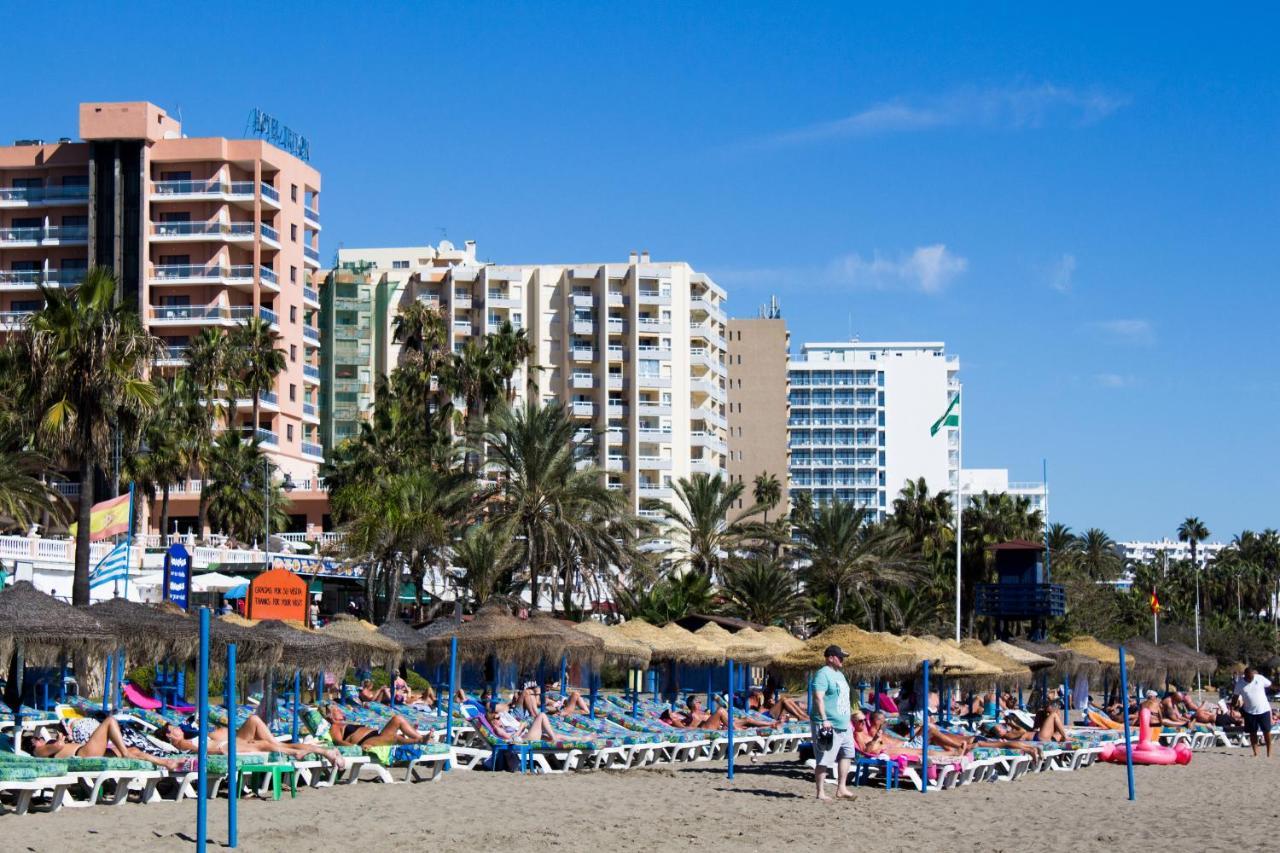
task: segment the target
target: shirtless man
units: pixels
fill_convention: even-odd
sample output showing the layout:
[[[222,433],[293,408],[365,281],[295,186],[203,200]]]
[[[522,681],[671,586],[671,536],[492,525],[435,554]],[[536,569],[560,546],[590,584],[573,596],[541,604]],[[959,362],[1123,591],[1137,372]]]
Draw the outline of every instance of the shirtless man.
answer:
[[[771,717],[778,720],[784,720],[789,717],[801,721],[809,721],[809,716],[799,705],[796,701],[784,696],[777,695],[774,703],[766,708],[764,694],[758,689],[752,689],[748,696],[748,710],[755,711],[764,711]]]
[[[284,742],[277,739],[272,735],[268,726],[257,715],[251,715],[236,733],[237,754],[278,752],[301,758],[310,754],[319,754],[341,769],[345,767],[345,761],[338,751],[316,744]],[[198,738],[187,739],[182,729],[176,725],[170,724],[160,728],[159,736],[179,750],[186,752],[196,752],[198,748]],[[229,729],[225,727],[215,727],[208,733],[207,750],[210,754],[229,754]]]
[[[664,721],[679,728],[710,730],[728,730],[728,709],[720,708],[712,714],[704,709],[700,700],[695,696],[689,696],[686,701],[687,712],[666,712],[663,716]],[[781,721],[768,721],[762,719],[737,715],[734,719],[734,730],[757,728],[774,728],[781,725]]]

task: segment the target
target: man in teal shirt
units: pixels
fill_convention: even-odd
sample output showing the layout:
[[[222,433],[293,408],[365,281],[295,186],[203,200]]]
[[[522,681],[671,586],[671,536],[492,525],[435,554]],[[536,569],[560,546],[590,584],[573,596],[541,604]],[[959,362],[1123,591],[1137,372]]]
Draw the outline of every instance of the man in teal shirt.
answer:
[[[814,726],[815,781],[818,800],[830,800],[824,792],[825,775],[828,769],[836,773],[837,788],[836,798],[853,798],[846,785],[850,762],[856,755],[851,725],[850,687],[841,667],[848,654],[837,645],[830,645],[823,651],[826,663],[815,675],[811,684],[814,706],[810,714]]]

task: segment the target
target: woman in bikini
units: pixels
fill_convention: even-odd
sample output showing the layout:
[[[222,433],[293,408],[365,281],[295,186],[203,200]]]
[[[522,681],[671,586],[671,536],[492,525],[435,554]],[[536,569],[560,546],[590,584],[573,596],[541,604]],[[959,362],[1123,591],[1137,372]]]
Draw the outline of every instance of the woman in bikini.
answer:
[[[316,744],[283,742],[275,738],[260,717],[252,714],[236,732],[237,754],[277,752],[299,758],[313,754],[321,755],[340,769],[345,768],[345,761],[339,751]],[[168,724],[158,732],[161,737],[176,748],[185,752],[197,752],[199,741],[195,738],[188,739],[178,725]],[[211,754],[228,755],[229,728],[217,726],[208,733],[207,751]]]
[[[79,742],[69,739],[63,730],[41,729],[31,737],[29,748],[34,756],[46,758],[69,758],[74,757],[93,758],[106,756],[110,749],[117,757],[141,760],[169,770],[176,770],[179,766],[177,762],[153,756],[142,750],[127,746],[117,720],[113,717],[108,717],[99,723],[85,741]]]
[[[507,742],[518,743],[533,741],[548,741],[558,745],[565,739],[554,731],[546,714],[534,712],[533,718],[528,723],[523,723],[514,717],[504,705],[492,705],[486,716],[489,726],[497,737]]]
[[[330,724],[330,735],[335,745],[367,748],[377,746],[429,743],[436,739],[437,734],[434,730],[427,735],[421,735],[415,727],[399,714],[393,714],[380,731],[369,726],[346,722],[344,711],[337,704],[329,704],[321,711],[322,715]]]
[[[773,718],[784,721],[789,718],[801,721],[809,721],[809,716],[799,704],[794,700],[784,696],[778,695],[775,702],[771,705],[766,707],[764,694],[759,689],[752,689],[748,696],[748,711],[763,711]]]

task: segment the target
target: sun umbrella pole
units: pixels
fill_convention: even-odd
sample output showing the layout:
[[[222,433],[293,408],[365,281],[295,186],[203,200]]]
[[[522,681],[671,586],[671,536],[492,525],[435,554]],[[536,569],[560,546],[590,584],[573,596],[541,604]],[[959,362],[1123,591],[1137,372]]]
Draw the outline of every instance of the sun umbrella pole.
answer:
[[[293,684],[293,693],[291,731],[292,742],[297,743],[299,740],[299,726],[301,687],[301,677],[300,670],[295,670]]]
[[[546,696],[544,670],[544,664],[540,659],[537,669],[537,676],[539,695],[539,709],[540,713],[545,713],[546,701]]]
[[[118,651],[118,662],[116,671],[115,696],[115,702],[114,706],[117,712],[123,707],[123,682],[125,674],[125,651],[122,646]]]
[[[235,710],[237,706],[236,683],[236,644],[232,643],[227,646],[226,701],[229,712],[229,727],[231,731],[228,738],[228,772],[231,785],[228,794],[228,847],[234,848],[238,847],[238,799],[239,789],[237,769],[237,749],[235,733],[235,724],[238,718]],[[298,742],[295,717],[294,743]]]
[[[729,686],[729,693],[727,699],[728,758],[727,778],[731,781],[734,777],[734,764],[735,752],[732,689],[734,677],[734,662],[731,657],[727,662],[727,671]]]
[[[715,711],[715,703],[713,697],[713,689],[714,691],[713,681],[714,667],[708,667],[707,672],[707,699],[708,711]]]
[[[207,841],[208,741],[209,723],[209,713],[208,692],[210,616],[208,607],[200,607],[200,632],[198,678],[198,715],[199,729],[198,734],[197,825],[197,853],[205,853]],[[234,777],[234,767],[228,767],[229,774]],[[229,739],[234,739],[234,731]]]
[[[107,714],[110,709],[111,689],[113,682],[113,675],[114,655],[108,655],[106,659],[102,704],[102,713]]]
[[[22,726],[21,715],[23,679],[25,665],[24,644],[23,640],[19,639],[16,641],[15,660],[15,677],[17,688],[15,705],[13,709],[14,718],[13,741],[13,752],[18,754],[21,738]]]
[[[1069,678],[1064,672],[1062,685],[1063,695],[1063,726],[1070,725],[1070,701]]]
[[[589,718],[595,719],[596,715],[596,706],[599,689],[600,675],[598,667],[592,667],[590,674]]]
[[[921,754],[922,759],[921,768],[922,775],[921,784],[921,793],[927,792],[929,780],[929,758],[928,754],[929,736],[929,705],[928,698],[930,694],[930,664],[926,658],[923,662],[923,690],[925,698],[922,717]]]
[[[561,697],[566,698],[569,692],[568,677],[567,655],[562,655],[560,666],[560,680],[559,678]]]
[[[445,734],[445,742],[452,748],[452,730],[455,695],[457,688],[457,670],[456,666],[457,646],[457,640],[456,636],[450,639],[449,680]],[[446,761],[445,770],[451,769],[451,762]]]
[[[1133,771],[1133,763],[1132,740],[1129,711],[1128,694],[1127,669],[1125,665],[1125,655],[1123,646],[1120,646],[1119,651],[1120,675],[1122,699],[1124,730],[1126,754],[1126,765],[1128,788],[1128,797],[1131,801],[1136,799]]]

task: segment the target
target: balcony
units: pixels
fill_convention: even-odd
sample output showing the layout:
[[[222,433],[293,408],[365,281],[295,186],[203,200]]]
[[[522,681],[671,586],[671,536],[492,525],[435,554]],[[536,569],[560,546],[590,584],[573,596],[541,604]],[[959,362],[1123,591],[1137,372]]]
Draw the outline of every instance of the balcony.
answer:
[[[702,473],[711,475],[720,474],[725,471],[718,461],[714,461],[706,458],[697,458],[690,461],[690,469],[692,473]]]
[[[638,353],[641,357],[654,359],[667,360],[671,358],[672,353],[669,347],[649,345],[641,345],[636,348]]]
[[[670,388],[672,384],[672,380],[670,376],[663,376],[659,374],[640,374],[637,378],[637,383],[638,387],[647,388]]]
[[[724,454],[728,452],[727,443],[716,434],[705,431],[693,431],[690,435],[690,440],[691,446],[708,448],[718,453]]]
[[[610,334],[620,334],[625,330],[624,321],[621,319],[614,319],[612,318],[607,320],[607,329]]]
[[[574,334],[587,336],[595,334],[595,324],[593,320],[574,319],[572,323],[572,330]]]
[[[318,422],[318,413],[315,404],[305,401],[303,403],[303,415],[304,419],[313,420]]]
[[[0,188],[0,208],[22,208],[47,206],[86,204],[89,196],[88,182],[84,184],[41,187],[10,187]]]
[[[304,264],[318,269],[321,265],[320,260],[320,255],[318,250],[308,246],[303,246]]]
[[[662,402],[641,400],[637,403],[640,416],[653,416],[672,415],[672,410],[671,404]]]
[[[724,323],[726,318],[722,308],[717,304],[712,302],[704,297],[696,296],[691,298],[690,303],[690,307],[691,311],[702,311],[707,313],[714,318]]]
[[[276,249],[280,248],[280,240],[278,231],[272,227],[262,223],[259,227],[259,233],[262,239],[263,245],[268,245]],[[318,267],[318,256],[316,265]]]
[[[254,238],[254,230],[252,221],[223,222],[224,221],[164,221],[151,223],[151,242],[197,242],[210,241],[233,242],[252,242]]]
[[[978,615],[1010,620],[1033,619],[1064,616],[1066,611],[1066,599],[1065,588],[1060,584],[989,583],[976,585],[976,611]]]
[[[645,427],[638,427],[638,435],[641,441],[654,442],[670,442],[672,439],[672,432],[670,427],[659,428]]]
[[[607,349],[607,357],[608,361],[626,361],[626,353],[623,347],[619,346],[609,346]]]
[[[619,307],[627,305],[627,299],[621,292],[609,291],[606,298],[606,305],[612,307]]]
[[[87,270],[73,268],[65,270],[31,270],[0,271],[0,290],[12,289],[17,290],[34,289],[42,282],[48,286],[63,287],[79,285],[84,277]]]
[[[521,308],[524,304],[523,299],[518,295],[514,295],[507,291],[492,289],[486,293],[486,306],[493,308]]]
[[[572,406],[572,414],[581,417],[592,417],[594,413],[594,402],[573,401]]]
[[[320,371],[318,367],[310,364],[303,364],[303,376],[304,380],[318,385],[320,381]]]
[[[664,305],[671,305],[671,291],[668,289],[639,289],[637,292],[637,300],[639,304]]]
[[[608,455],[606,463],[606,471],[625,471],[627,467],[625,456],[617,455]]]
[[[320,303],[318,291],[313,288],[304,285],[302,288],[303,301],[316,307],[320,307]]]
[[[626,414],[626,404],[618,400],[610,399],[607,403],[606,411],[608,416],[613,417],[620,417]]]
[[[691,379],[690,384],[691,392],[695,394],[702,394],[721,397],[723,396],[723,390],[717,383],[713,383],[703,379]]]
[[[153,181],[151,185],[150,202],[155,203],[178,201],[214,201],[235,202],[251,208],[255,198],[253,181],[237,181],[229,182],[215,178],[208,180],[171,180]],[[260,187],[264,206],[279,209],[279,193],[272,187],[264,182]]]
[[[46,227],[0,228],[0,246],[17,248],[22,247],[34,247],[42,245],[87,245],[88,230],[87,226],[50,226]]]
[[[154,265],[148,280],[151,285],[216,284],[240,287],[251,290],[254,280],[252,264],[225,267],[213,266],[179,265]],[[259,275],[265,289],[278,293],[277,278],[274,271],[266,267],[259,267]]]
[[[589,389],[594,387],[594,376],[589,373],[574,373],[571,378],[571,387],[577,389]]]
[[[254,435],[261,444],[272,446],[278,446],[278,438],[274,432],[263,428],[258,428],[252,431],[247,428],[242,431],[247,435]]]
[[[273,326],[279,326],[279,316],[273,311],[264,307],[260,307],[258,311],[258,317]]]
[[[571,294],[570,299],[571,306],[577,308],[591,308],[593,305],[593,295],[589,292],[575,292]]]
[[[662,319],[642,316],[637,319],[637,325],[640,332],[650,334],[670,333],[672,328],[671,321]]]
[[[188,346],[167,346],[162,348],[159,355],[156,360],[156,365],[160,367],[185,365],[187,360]]]
[[[304,341],[319,346],[321,341],[320,331],[311,326],[303,326],[303,333]]]
[[[642,469],[651,470],[670,470],[672,466],[672,460],[670,457],[656,456],[646,456],[642,455],[637,457],[637,467]]]
[[[470,308],[472,304],[472,296],[469,290],[455,290],[452,296],[452,303],[455,308]]]
[[[304,218],[306,222],[317,230],[321,227],[320,213],[309,206],[303,206],[303,212]]]
[[[640,483],[637,488],[638,496],[646,499],[659,500],[669,500],[673,497],[671,488],[659,485],[655,483]]]
[[[158,325],[219,325],[230,326],[254,316],[252,306],[184,305],[167,305],[157,306],[153,305],[148,307],[147,320]]]
[[[305,441],[301,441],[300,444],[302,455],[308,457],[318,460],[323,460],[324,456],[324,449],[322,445],[317,444]]]
[[[607,377],[607,388],[611,390],[621,390],[624,386],[624,380],[621,374],[615,373],[610,373]]]
[[[594,350],[589,347],[573,347],[571,351],[571,356],[574,361],[585,362],[590,362],[594,360]]]

